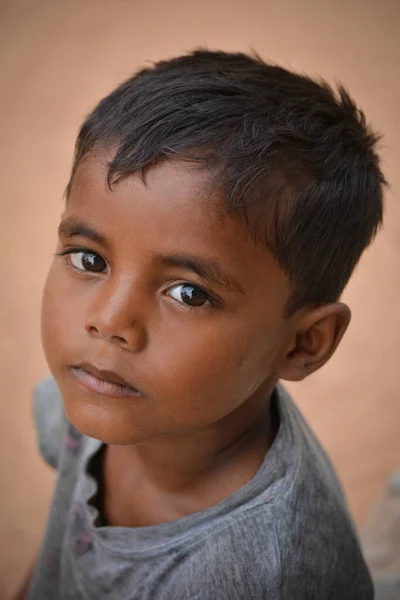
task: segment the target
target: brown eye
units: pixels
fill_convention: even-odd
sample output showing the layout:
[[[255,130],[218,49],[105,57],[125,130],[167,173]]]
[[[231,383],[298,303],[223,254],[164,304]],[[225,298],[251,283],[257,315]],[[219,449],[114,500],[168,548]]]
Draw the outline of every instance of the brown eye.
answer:
[[[202,306],[211,300],[210,296],[201,288],[192,284],[186,283],[175,286],[169,290],[169,295],[179,302],[193,307],[198,307]]]
[[[74,252],[70,254],[70,261],[74,267],[78,269],[83,271],[87,271],[99,273],[104,271],[107,266],[105,260],[99,255],[95,253],[86,251],[81,251],[79,252]]]

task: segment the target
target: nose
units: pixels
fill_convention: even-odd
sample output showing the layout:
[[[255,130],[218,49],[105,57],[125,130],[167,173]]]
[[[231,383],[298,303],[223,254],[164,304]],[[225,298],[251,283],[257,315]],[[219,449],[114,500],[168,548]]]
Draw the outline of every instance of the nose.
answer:
[[[88,308],[85,324],[85,330],[92,336],[102,338],[126,350],[137,352],[144,348],[147,338],[146,327],[144,321],[144,307],[146,303],[144,299],[130,282],[113,282],[109,280],[94,290],[95,297]]]

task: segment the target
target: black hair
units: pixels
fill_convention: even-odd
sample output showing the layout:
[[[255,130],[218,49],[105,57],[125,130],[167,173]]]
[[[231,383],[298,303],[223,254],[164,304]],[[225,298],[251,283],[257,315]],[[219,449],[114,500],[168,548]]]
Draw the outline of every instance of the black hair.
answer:
[[[110,187],[122,177],[139,171],[144,181],[146,169],[161,160],[178,158],[191,161],[209,170],[211,179],[224,192],[227,209],[244,218],[256,241],[262,240],[291,280],[292,292],[286,313],[291,314],[304,305],[319,305],[338,300],[362,253],[374,237],[382,221],[384,177],[380,169],[376,146],[379,137],[367,126],[364,115],[341,84],[336,92],[327,84],[264,62],[259,56],[198,49],[189,54],[160,62],[141,70],[101,101],[82,125],[76,144],[75,158],[67,194],[80,161],[88,152],[103,147],[116,147],[115,157],[108,165],[107,181]]]

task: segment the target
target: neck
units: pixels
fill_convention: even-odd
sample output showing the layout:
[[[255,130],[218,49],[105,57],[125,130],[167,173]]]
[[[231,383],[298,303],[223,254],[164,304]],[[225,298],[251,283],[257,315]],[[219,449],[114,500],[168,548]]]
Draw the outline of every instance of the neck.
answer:
[[[178,494],[193,490],[205,481],[215,480],[225,475],[227,470],[234,487],[240,487],[252,478],[257,471],[273,441],[275,429],[270,412],[270,398],[277,381],[268,380],[263,387],[258,389],[246,402],[217,422],[199,430],[193,431],[188,434],[155,439],[131,446],[110,446],[106,450],[121,470],[127,473],[131,472],[154,489],[166,494]]]

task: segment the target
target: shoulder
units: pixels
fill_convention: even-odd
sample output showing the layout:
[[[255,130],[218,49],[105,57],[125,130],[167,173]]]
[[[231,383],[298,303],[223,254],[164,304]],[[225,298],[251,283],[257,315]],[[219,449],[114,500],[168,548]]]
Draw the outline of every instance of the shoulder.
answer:
[[[328,600],[335,598],[342,600],[373,600],[372,582],[355,539],[351,540],[347,530],[339,540],[334,538],[333,528],[327,540],[324,531],[319,531],[317,523],[304,522],[304,530],[293,529],[293,521],[281,522],[283,515],[272,506],[268,507],[259,507],[236,519],[229,520],[229,524],[217,529],[194,544],[180,550],[176,557],[176,566],[171,583],[171,597],[178,597],[182,599],[211,600],[215,598],[234,598],[238,600]]]
[[[277,437],[259,472],[249,486],[245,503],[226,513],[218,523],[211,523],[207,533],[178,552],[173,584],[179,597],[206,600],[213,598],[288,600],[329,600],[334,597],[343,600],[373,600],[371,579],[363,558],[354,528],[338,480],[327,456],[294,404],[284,390],[279,390],[278,405],[281,421]],[[182,586],[184,593],[178,594]]]
[[[274,523],[282,568],[282,598],[317,598],[323,600],[333,597],[345,600],[373,600],[373,590],[371,578],[363,557],[355,528],[339,480],[327,454],[284,388],[279,386],[280,407],[290,442],[286,447],[287,456],[293,457],[287,461],[280,489],[273,502]]]
[[[54,378],[48,377],[37,384],[34,389],[33,394],[33,412],[35,425],[37,433],[40,452],[48,464],[54,468],[57,467],[60,451],[69,423],[63,407],[62,398]]]
[[[339,598],[343,600],[373,600],[373,589],[371,577],[367,567],[353,526],[343,508],[328,497],[313,495],[314,506],[306,505],[298,495],[292,497],[291,510],[278,511],[276,523],[276,534],[279,541],[279,551],[282,570],[281,590],[283,598],[330,600],[332,598]]]
[[[235,598],[235,600],[262,600],[267,598],[273,600],[280,598],[281,574],[280,555],[273,525],[270,522],[270,535],[261,535],[256,531],[263,519],[261,513],[257,510],[258,516],[239,515],[237,518],[227,519],[224,525],[212,528],[209,534],[198,538],[194,538],[185,546],[180,547],[175,557],[175,566],[166,597],[178,597],[182,600],[213,600],[217,598]]]

